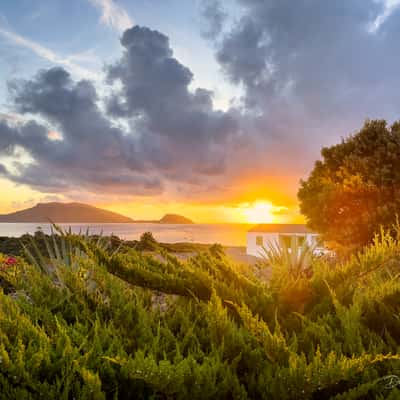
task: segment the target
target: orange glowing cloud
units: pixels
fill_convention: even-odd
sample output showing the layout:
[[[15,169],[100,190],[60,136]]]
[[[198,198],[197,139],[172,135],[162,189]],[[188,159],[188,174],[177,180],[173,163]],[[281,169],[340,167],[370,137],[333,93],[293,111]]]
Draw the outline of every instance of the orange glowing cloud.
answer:
[[[48,139],[55,141],[58,140],[62,140],[63,138],[61,134],[62,133],[60,133],[56,131],[49,131],[47,134]]]

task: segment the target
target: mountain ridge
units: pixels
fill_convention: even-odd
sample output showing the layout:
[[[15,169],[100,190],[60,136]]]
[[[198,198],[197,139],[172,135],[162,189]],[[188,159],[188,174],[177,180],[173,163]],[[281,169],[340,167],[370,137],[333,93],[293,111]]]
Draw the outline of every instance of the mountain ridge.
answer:
[[[69,203],[53,202],[48,203],[38,203],[32,207],[7,214],[0,214],[0,223],[41,223],[45,222],[64,223],[136,223],[147,222],[155,223],[188,224],[193,222],[187,218],[177,214],[167,214],[159,220],[143,221],[136,221],[131,218],[115,212],[96,207],[83,203],[73,202]]]

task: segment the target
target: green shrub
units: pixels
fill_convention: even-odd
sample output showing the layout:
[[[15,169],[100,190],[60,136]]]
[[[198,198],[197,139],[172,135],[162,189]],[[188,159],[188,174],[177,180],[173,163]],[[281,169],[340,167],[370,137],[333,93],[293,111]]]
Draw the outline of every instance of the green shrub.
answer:
[[[163,261],[129,248],[119,251],[105,239],[60,232],[58,236],[45,238],[41,247],[34,243],[26,244],[28,262],[21,258],[8,268],[0,268],[0,282],[7,282],[7,290],[0,289],[0,398],[13,399],[59,398],[64,399],[247,399],[353,399],[398,398],[400,385],[388,376],[400,376],[400,242],[383,232],[372,245],[346,262],[334,265],[322,259],[311,260],[306,269],[293,269],[276,261],[273,276],[269,283],[260,282],[250,269],[245,274],[216,246],[183,262],[163,252]],[[6,259],[0,256],[0,265]]]

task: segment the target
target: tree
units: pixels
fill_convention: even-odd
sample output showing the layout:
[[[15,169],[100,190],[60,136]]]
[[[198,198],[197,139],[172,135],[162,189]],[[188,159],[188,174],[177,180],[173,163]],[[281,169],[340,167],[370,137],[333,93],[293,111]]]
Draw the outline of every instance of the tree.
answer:
[[[154,250],[158,247],[158,243],[151,232],[144,232],[141,236],[139,242],[138,250],[143,250],[150,251]]]
[[[367,121],[359,132],[345,139],[339,144],[329,147],[323,148],[321,152],[322,160],[316,161],[314,168],[307,180],[302,180],[298,195],[301,211],[306,217],[309,227],[322,234],[323,239],[330,241],[342,246],[352,246],[359,247],[370,242],[381,227],[391,229],[400,213],[400,121],[395,123],[389,129],[385,120]]]

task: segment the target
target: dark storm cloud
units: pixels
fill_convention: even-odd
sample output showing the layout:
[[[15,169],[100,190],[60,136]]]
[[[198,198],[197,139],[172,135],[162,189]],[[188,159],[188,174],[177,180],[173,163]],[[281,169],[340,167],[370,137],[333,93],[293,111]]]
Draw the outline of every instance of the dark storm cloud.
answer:
[[[146,28],[136,27],[124,32],[121,43],[125,50],[121,59],[113,65],[108,67],[108,83],[119,81],[120,90],[116,90],[107,98],[105,111],[104,99],[100,97],[94,85],[88,80],[74,81],[66,70],[60,67],[41,71],[32,79],[9,82],[9,89],[12,96],[14,111],[33,119],[28,122],[11,125],[7,120],[0,121],[0,154],[13,154],[18,147],[25,149],[33,159],[33,163],[15,160],[13,164],[13,172],[1,171],[15,182],[25,184],[43,191],[67,192],[80,187],[86,191],[106,191],[110,193],[156,195],[162,191],[166,180],[197,184],[211,176],[221,174],[225,166],[224,146],[231,140],[237,129],[234,118],[229,113],[213,110],[212,92],[200,88],[190,92],[188,87],[193,77],[191,71],[175,59],[167,37],[158,32]]]
[[[335,1],[303,0],[236,0],[235,4],[241,7],[242,15],[213,43],[216,48],[216,57],[226,77],[234,84],[239,84],[243,87],[241,129],[248,133],[248,144],[253,146],[250,168],[257,169],[257,165],[267,173],[277,169],[299,177],[310,168],[321,146],[332,143],[359,128],[366,118],[399,119],[398,106],[400,102],[399,83],[400,54],[397,49],[400,38],[400,9],[395,9],[375,32],[371,28],[373,21],[385,11],[384,1],[366,0],[343,0]],[[215,16],[211,15],[211,25]]]
[[[12,152],[14,148],[14,134],[13,129],[9,127],[6,123],[0,121],[0,155],[4,155],[6,154],[13,153]]]
[[[213,110],[212,92],[201,88],[193,92],[188,89],[193,77],[191,71],[175,59],[167,37],[159,32],[143,27],[136,26],[124,33],[120,43],[125,47],[124,57],[108,69],[108,78],[110,82],[120,81],[123,88],[108,100],[108,112],[115,117],[130,118],[133,125],[139,128],[142,133],[140,140],[141,146],[157,156],[153,161],[166,171],[174,169],[179,160],[190,167],[190,172],[209,174],[222,172],[224,165],[224,146],[231,138],[237,129],[235,119],[228,113]]]
[[[221,33],[223,29],[225,22],[227,18],[227,13],[223,10],[222,5],[218,2],[211,0],[205,0],[202,4],[201,10],[202,14],[205,19],[207,26],[202,32],[203,36],[210,39],[214,39],[218,37]]]
[[[245,9],[244,15],[219,44],[216,56],[226,74],[233,82],[244,84],[246,105],[251,109],[257,107],[263,111],[273,106],[275,101],[297,105],[317,117],[325,118],[337,112],[345,112],[358,118],[384,109],[384,105],[400,99],[400,93],[394,88],[399,84],[398,71],[400,64],[400,55],[396,48],[400,35],[398,27],[399,13],[395,12],[380,28],[377,33],[371,33],[368,28],[378,15],[383,12],[383,4],[373,0],[345,0],[324,2],[317,0],[301,0],[297,1],[285,0],[260,1],[256,0],[237,0]],[[377,104],[375,95],[383,98],[384,104]]]
[[[0,121],[0,155],[11,155],[21,146],[34,158],[34,164],[14,164],[13,173],[2,168],[0,172],[16,182],[26,183],[43,191],[67,192],[80,186],[84,191],[129,194],[157,194],[172,183],[182,196],[198,195],[199,190],[213,192],[220,197],[235,186],[241,175],[249,180],[277,186],[280,181],[295,193],[298,179],[310,169],[322,146],[336,142],[361,126],[365,118],[398,119],[400,54],[397,49],[400,38],[400,10],[396,10],[374,31],[371,25],[384,10],[384,3],[373,0],[346,0],[330,1],[308,0],[235,0],[243,15],[234,23],[227,21],[220,5],[207,0],[204,14],[210,21],[209,38],[213,37],[216,57],[227,79],[243,88],[243,96],[235,107],[224,113],[213,108],[213,93],[203,88],[192,89],[193,73],[175,58],[167,36],[157,31],[137,26],[126,31],[121,38],[122,57],[107,68],[106,98],[89,80],[73,81],[68,72],[60,68],[43,71],[30,80],[10,83],[15,111],[33,119],[30,123]],[[48,131],[58,131],[62,138],[49,136]]]
[[[28,123],[10,126],[3,122],[0,126],[1,135],[0,148],[9,152],[18,145],[26,150],[36,162],[34,164],[16,163],[18,174],[8,174],[9,178],[19,183],[24,183],[41,190],[66,191],[79,186],[86,190],[98,189],[104,184],[104,190],[151,194],[158,194],[162,188],[160,180],[150,174],[146,177],[142,176],[143,164],[141,158],[137,157],[134,140],[112,125],[111,121],[105,116],[97,104],[98,98],[94,86],[88,81],[74,82],[63,68],[54,68],[39,73],[34,79],[27,81],[15,81],[10,84],[10,89],[13,95],[15,108],[19,113],[38,116],[62,136],[56,140],[49,135],[49,127],[32,120]]]

